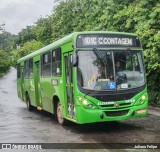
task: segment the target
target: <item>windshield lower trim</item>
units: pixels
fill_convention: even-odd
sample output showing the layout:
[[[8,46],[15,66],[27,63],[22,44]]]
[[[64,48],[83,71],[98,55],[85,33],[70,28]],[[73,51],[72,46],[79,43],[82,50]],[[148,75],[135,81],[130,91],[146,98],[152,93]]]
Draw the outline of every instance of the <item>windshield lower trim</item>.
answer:
[[[107,94],[105,93],[110,94],[115,93],[116,95],[117,91],[119,93],[130,92],[138,90],[142,90],[146,87],[146,83],[142,84],[144,85],[138,87],[125,89],[123,90],[93,90],[85,89],[79,86],[78,87],[79,90],[85,94],[92,94],[94,92],[96,94],[105,94],[103,93]]]
[[[128,100],[135,96],[138,93],[142,91],[146,88],[146,82],[144,85],[139,87],[126,90],[112,91],[114,90],[110,91],[103,91],[87,90],[80,87],[78,87],[81,92],[85,94],[85,96],[90,96],[97,99],[101,101],[113,101]]]

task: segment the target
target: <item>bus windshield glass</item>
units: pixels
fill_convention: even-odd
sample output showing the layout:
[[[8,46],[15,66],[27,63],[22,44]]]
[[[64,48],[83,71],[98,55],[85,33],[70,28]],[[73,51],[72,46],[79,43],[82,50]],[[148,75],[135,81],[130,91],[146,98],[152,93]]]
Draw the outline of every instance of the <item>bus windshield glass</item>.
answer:
[[[145,81],[145,77],[142,53],[141,51],[116,50],[110,50],[112,51],[104,50],[100,50],[92,49],[94,50],[86,51],[82,50],[78,51],[78,57],[79,61],[77,70],[77,74],[78,84],[81,88],[89,90],[97,90],[101,91],[110,90],[123,90],[135,88],[144,85]]]

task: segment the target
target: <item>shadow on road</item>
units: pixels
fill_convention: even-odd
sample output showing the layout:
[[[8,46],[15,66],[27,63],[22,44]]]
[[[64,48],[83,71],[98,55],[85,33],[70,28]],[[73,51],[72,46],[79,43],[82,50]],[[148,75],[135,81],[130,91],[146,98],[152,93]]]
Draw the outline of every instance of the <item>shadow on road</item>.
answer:
[[[117,133],[126,131],[139,130],[144,128],[136,126],[135,126],[132,124],[130,124],[122,122],[118,122],[114,121],[115,122],[109,122],[97,123],[87,124],[79,125],[71,123],[72,124],[74,124],[69,126],[64,126],[64,128],[69,130],[74,133],[85,134],[100,133],[100,134],[105,133],[110,133],[114,132],[114,133],[118,132]]]
[[[97,132],[98,133],[103,133],[116,132],[132,130],[139,130],[143,129],[143,127],[132,125],[134,124],[130,124],[124,121],[120,121],[118,122],[114,121],[112,122],[103,122],[99,123],[81,124],[76,124],[72,122],[68,122],[66,126],[63,126],[64,129],[69,130],[70,130],[70,132],[81,134],[88,134]],[[45,111],[39,111],[35,109],[31,112],[35,115],[41,116],[37,118],[42,119],[47,121],[50,121],[57,125],[59,123],[56,120],[54,115]],[[29,119],[35,119],[36,117],[32,115],[32,116],[29,117]],[[27,111],[27,109],[26,108],[22,108],[22,110]]]

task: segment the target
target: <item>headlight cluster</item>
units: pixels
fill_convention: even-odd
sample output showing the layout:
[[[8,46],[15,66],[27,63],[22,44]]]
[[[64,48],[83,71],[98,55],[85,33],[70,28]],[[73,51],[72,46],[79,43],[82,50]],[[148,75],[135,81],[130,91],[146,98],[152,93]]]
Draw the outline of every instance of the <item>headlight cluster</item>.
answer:
[[[144,103],[147,99],[148,97],[146,92],[145,94],[144,94],[139,98],[137,102],[139,105]]]
[[[78,101],[82,104],[83,107],[90,109],[97,109],[96,105],[92,103],[92,102],[87,99],[81,98],[83,97],[78,97]]]

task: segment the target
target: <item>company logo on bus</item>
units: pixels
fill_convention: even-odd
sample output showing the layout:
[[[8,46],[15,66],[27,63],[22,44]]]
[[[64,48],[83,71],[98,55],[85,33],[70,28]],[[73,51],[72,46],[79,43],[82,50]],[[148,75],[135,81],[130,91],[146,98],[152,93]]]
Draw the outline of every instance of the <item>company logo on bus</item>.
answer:
[[[115,103],[115,106],[118,107],[120,106],[119,103]]]

